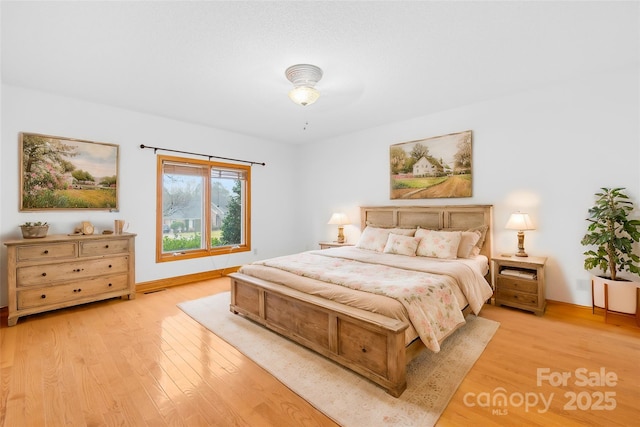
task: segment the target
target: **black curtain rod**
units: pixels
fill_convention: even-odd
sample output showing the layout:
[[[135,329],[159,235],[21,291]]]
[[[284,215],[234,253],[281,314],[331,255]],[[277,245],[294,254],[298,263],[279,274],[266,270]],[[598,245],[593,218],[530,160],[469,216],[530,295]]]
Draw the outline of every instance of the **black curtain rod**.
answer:
[[[177,150],[162,148],[142,145],[141,143],[140,148],[143,149],[147,148],[149,149],[153,149],[155,154],[159,150],[178,153],[205,157],[218,159],[239,162],[243,163],[247,163],[251,165],[259,165],[266,166],[265,162],[258,162],[229,158],[210,155]]]

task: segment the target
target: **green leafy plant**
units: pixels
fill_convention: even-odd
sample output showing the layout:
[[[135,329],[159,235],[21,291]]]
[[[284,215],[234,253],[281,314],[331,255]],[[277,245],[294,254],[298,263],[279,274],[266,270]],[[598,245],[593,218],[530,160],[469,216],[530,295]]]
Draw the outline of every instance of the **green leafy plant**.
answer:
[[[625,188],[601,188],[601,192],[595,193],[596,199],[595,205],[589,209],[589,222],[588,231],[582,239],[581,244],[585,246],[596,246],[595,250],[591,249],[585,252],[584,268],[588,270],[599,268],[609,275],[611,280],[617,280],[617,272],[627,271],[635,274],[640,275],[640,257],[633,252],[633,243],[640,241],[640,220],[630,219],[629,215],[634,209],[633,204],[624,192]]]
[[[49,225],[45,222],[38,221],[36,222],[25,222],[25,223],[20,226],[22,227],[34,227],[45,226]]]

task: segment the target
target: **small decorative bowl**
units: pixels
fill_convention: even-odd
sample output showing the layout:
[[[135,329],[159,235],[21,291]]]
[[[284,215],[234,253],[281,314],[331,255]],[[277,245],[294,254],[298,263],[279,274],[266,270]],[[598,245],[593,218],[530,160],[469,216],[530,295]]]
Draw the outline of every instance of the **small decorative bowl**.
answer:
[[[42,238],[46,237],[48,232],[48,225],[44,225],[42,226],[20,226],[22,232],[23,238],[27,239]]]

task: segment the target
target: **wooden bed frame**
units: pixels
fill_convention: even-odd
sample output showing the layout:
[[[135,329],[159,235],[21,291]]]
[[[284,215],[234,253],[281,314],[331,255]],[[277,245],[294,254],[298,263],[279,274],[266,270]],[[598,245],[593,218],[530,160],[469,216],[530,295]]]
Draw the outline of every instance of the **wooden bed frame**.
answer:
[[[233,313],[240,314],[362,375],[382,387],[391,395],[398,398],[406,388],[406,365],[425,348],[420,339],[414,340],[409,346],[405,346],[405,330],[408,324],[398,320],[341,304],[295,290],[286,286],[237,273],[231,273],[231,298],[230,309]],[[416,227],[447,230],[463,230],[482,225],[489,226],[481,253],[490,259],[492,251],[492,205],[451,205],[447,206],[386,206],[361,208],[361,229],[367,225],[387,227]],[[490,284],[491,272],[486,277]]]

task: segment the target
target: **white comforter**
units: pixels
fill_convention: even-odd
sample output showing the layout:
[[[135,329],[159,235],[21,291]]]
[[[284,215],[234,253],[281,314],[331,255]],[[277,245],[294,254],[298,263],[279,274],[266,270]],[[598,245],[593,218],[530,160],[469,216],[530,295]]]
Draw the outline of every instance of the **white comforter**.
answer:
[[[410,321],[427,348],[435,352],[440,351],[440,342],[465,322],[461,309],[452,291],[453,287],[459,287],[467,299],[472,310],[477,314],[486,300],[492,295],[492,291],[479,268],[472,262],[394,255],[359,249],[354,247],[342,247],[326,250],[305,252],[266,260],[255,263],[278,269],[302,276],[350,288],[390,297],[399,301],[406,308]]]

